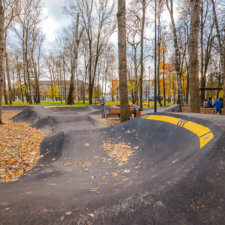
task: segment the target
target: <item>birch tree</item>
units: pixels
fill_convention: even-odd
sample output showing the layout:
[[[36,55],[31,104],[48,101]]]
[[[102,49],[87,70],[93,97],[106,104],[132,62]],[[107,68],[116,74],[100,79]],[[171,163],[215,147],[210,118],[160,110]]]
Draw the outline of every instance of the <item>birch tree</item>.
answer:
[[[3,64],[4,58],[4,26],[4,11],[3,7],[2,0],[0,0],[0,124],[2,124],[3,123],[2,118],[2,96],[3,90],[4,74],[4,68]]]

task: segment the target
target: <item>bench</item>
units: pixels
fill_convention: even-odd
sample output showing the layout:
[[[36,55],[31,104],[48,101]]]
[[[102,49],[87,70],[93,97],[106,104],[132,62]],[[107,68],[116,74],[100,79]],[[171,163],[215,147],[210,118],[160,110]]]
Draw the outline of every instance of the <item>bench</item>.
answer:
[[[215,112],[214,108],[200,108],[200,113],[203,114],[214,114]],[[182,107],[182,112],[185,113],[190,113],[191,111],[190,107]],[[223,109],[221,110],[222,112],[223,115]]]
[[[120,117],[120,108],[118,107],[111,107],[113,108],[109,108],[106,112],[106,118],[111,117],[116,117],[114,116],[118,117],[116,116]],[[129,107],[129,111],[130,115],[131,115],[135,113],[135,108],[133,107]],[[140,116],[140,111],[136,110],[136,116]]]

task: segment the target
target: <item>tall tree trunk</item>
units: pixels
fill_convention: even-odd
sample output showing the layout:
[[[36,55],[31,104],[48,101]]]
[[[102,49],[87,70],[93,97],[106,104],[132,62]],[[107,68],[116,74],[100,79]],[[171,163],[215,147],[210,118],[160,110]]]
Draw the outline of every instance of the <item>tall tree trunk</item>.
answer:
[[[40,91],[39,82],[39,78],[37,68],[37,66],[34,59],[34,52],[32,48],[31,56],[33,67],[33,72],[35,84],[35,90],[36,102],[34,103],[39,104],[40,104]]]
[[[191,106],[191,112],[196,113],[200,113],[200,107],[199,78],[199,71],[198,48],[199,28],[199,18],[200,4],[200,0],[192,0],[191,3],[191,25],[190,30],[189,49],[189,53],[190,73],[190,86]]]
[[[28,91],[28,89],[26,79],[26,66],[25,51],[25,29],[23,26],[23,31],[22,46],[23,62],[23,76],[25,88],[25,94],[27,103],[29,102]]]
[[[65,63],[65,59],[63,56],[63,71],[64,85],[64,101],[67,102],[67,92],[66,77]]]
[[[6,50],[6,44],[5,47],[5,64],[6,62],[5,66],[6,65],[5,69],[6,67],[6,72],[7,80],[8,88],[9,100],[9,104],[12,105],[12,99],[13,101],[12,96],[11,80],[10,78],[9,63],[8,54]]]
[[[7,75],[4,73],[4,79],[3,83],[5,83],[3,85],[4,99],[6,105],[10,104],[8,102],[8,95],[7,91],[6,78],[5,76]]]
[[[24,98],[22,86],[21,78],[20,67],[18,63],[17,64],[17,71],[19,83],[20,88],[20,92],[22,100],[22,102],[24,102]]]
[[[85,63],[85,76],[83,86],[83,104],[85,104],[86,100],[86,84],[88,73],[88,67],[86,63],[86,60]]]
[[[138,48],[134,47],[134,65],[135,69],[134,67],[135,71],[135,102],[138,106],[138,73],[137,58],[137,49]]]
[[[161,53],[161,25],[160,10],[158,10],[158,42],[157,46],[158,50],[157,53],[158,51],[158,58],[157,73],[157,79],[158,90],[157,88],[158,93],[157,96],[158,94],[157,100],[158,98],[158,102],[161,108],[162,106],[161,90],[160,85],[160,69]]]
[[[118,25],[118,45],[119,65],[119,79],[120,99],[120,118],[121,122],[123,122],[129,120],[129,116],[128,97],[127,76],[127,66],[126,45],[126,1],[124,0],[118,0],[118,11],[117,15]]]
[[[92,105],[93,92],[92,83],[92,40],[89,40],[89,104]]]
[[[146,1],[144,0],[142,0],[142,16],[141,33],[141,60],[140,58],[141,62],[141,66],[140,83],[140,108],[142,112],[143,110],[143,84],[144,68],[144,37],[145,25],[145,21],[146,5]]]
[[[223,114],[225,115],[225,41],[224,43],[224,51],[223,49],[224,54],[223,57],[224,55],[223,60],[223,112],[224,110]]]
[[[180,55],[179,48],[178,46],[177,31],[174,18],[173,11],[173,0],[170,0],[170,6],[169,4],[169,0],[166,1],[167,7],[168,9],[170,14],[172,26],[173,35],[173,39],[175,51],[175,64],[177,77],[178,89],[178,101],[177,101],[180,107],[180,111],[183,104],[182,92],[181,79],[181,73],[182,71],[180,67],[180,59],[179,61]]]
[[[203,106],[203,103],[205,99],[205,90],[204,90],[206,82],[205,80],[204,73],[204,54],[203,47],[204,49],[203,42],[203,35],[204,29],[203,12],[203,8],[204,4],[202,0],[201,5],[201,14],[200,12],[201,17],[201,21],[200,25],[201,29],[200,31],[201,31],[200,39],[201,49],[201,106]]]
[[[35,80],[35,90],[36,100],[36,104],[40,104],[40,89],[38,76],[36,67],[34,70]]]
[[[28,57],[28,30],[26,30],[25,37],[25,60],[26,70],[27,80],[27,84],[28,100],[29,104],[32,104],[32,100],[31,85],[31,81],[29,67],[30,65]]]
[[[74,82],[75,74],[77,66],[78,55],[79,39],[79,33],[78,35],[79,29],[79,14],[77,14],[76,23],[75,33],[74,42],[73,60],[71,71],[71,75],[70,84],[69,92],[67,100],[67,105],[72,105],[74,102],[74,97],[73,99],[74,91]]]
[[[2,4],[2,0],[0,0],[0,124],[2,124],[3,123],[2,118],[2,95],[3,91],[4,75],[4,64],[3,66],[4,60],[4,42],[3,44],[4,38],[4,10]]]
[[[165,77],[165,52],[163,49],[163,87],[164,101],[164,106],[166,106],[166,92]]]
[[[189,95],[190,85],[190,81],[189,66],[187,65],[187,61],[186,63],[187,73],[187,79],[186,94],[186,104],[189,104]]]

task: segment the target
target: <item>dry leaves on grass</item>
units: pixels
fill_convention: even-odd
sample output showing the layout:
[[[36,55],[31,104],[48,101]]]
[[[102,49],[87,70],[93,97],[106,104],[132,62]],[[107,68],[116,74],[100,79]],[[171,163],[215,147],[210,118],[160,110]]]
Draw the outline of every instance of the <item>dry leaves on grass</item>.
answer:
[[[117,161],[119,167],[120,166],[121,166],[127,163],[128,163],[129,159],[133,154],[133,150],[132,152],[130,145],[125,143],[125,142],[116,143],[116,144],[110,142],[112,141],[108,140],[109,141],[105,142],[103,146],[105,151],[107,152],[110,157]]]
[[[105,119],[105,120],[104,124],[109,127],[118,125],[119,123],[120,125],[120,119]]]
[[[108,127],[115,126],[119,124],[120,124],[120,119],[114,118],[105,119],[107,118],[101,118],[101,116],[99,115],[92,115],[91,117],[97,121]]]
[[[39,151],[39,147],[44,137],[44,133],[35,129],[30,127],[28,124],[22,123],[15,123],[8,120],[17,114],[17,113],[8,112],[3,114],[3,120],[4,124],[0,126],[0,183],[14,181],[18,179],[18,177],[22,175],[26,172],[30,170],[36,164],[40,157]]]

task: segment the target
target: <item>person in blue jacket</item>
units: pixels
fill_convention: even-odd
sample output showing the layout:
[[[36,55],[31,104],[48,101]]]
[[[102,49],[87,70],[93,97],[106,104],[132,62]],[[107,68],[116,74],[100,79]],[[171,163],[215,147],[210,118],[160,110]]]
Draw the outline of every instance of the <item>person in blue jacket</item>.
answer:
[[[215,106],[216,113],[222,114],[221,113],[222,102],[218,99],[217,99],[213,105],[212,107],[214,108]]]

